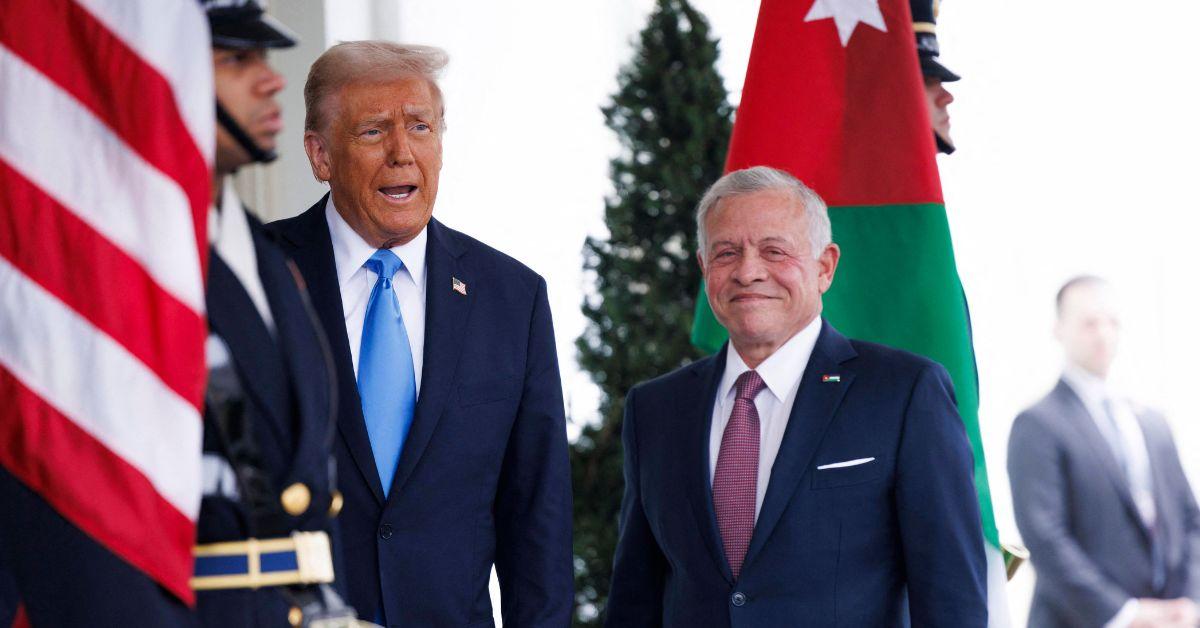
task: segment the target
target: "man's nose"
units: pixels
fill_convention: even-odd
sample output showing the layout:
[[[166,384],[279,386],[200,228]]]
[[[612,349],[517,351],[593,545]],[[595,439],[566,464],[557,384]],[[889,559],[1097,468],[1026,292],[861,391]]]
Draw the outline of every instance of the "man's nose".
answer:
[[[259,84],[259,88],[266,96],[274,96],[286,87],[286,80],[283,75],[270,66],[266,66],[265,74]]]
[[[410,144],[405,129],[401,128],[398,133],[391,134],[388,144],[388,156],[390,165],[397,166],[401,166],[410,164],[414,162]]]
[[[748,285],[765,279],[766,275],[766,268],[764,260],[755,252],[749,250],[738,262],[732,274],[732,279],[742,285]]]

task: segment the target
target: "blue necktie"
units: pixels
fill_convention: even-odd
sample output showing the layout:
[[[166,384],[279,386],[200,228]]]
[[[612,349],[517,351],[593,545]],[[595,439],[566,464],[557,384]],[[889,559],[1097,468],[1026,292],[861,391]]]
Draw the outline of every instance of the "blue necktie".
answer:
[[[416,400],[415,374],[410,344],[393,285],[393,276],[404,264],[391,250],[380,249],[363,266],[379,274],[370,296],[366,310],[359,357],[358,385],[365,422],[374,458],[385,495],[389,492],[404,442],[412,422]]]

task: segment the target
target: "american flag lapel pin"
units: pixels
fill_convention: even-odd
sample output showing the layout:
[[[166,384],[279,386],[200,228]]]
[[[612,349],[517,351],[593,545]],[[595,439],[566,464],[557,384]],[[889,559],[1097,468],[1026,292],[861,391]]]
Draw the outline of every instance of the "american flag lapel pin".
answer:
[[[466,284],[462,281],[455,277],[452,277],[452,290],[464,296],[468,295],[467,294],[467,288]]]
[[[841,379],[839,374],[824,374],[821,378],[822,383],[840,383]]]

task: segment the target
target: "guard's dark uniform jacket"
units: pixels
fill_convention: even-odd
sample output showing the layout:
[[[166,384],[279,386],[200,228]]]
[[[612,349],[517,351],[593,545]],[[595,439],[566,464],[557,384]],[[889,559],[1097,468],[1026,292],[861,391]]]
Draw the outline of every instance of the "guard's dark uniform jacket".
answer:
[[[295,531],[326,531],[338,547],[334,515],[340,507],[340,494],[336,493],[331,447],[335,402],[327,343],[315,321],[300,276],[252,215],[248,216],[261,281],[274,321],[274,334],[269,330],[247,292],[225,261],[211,247],[206,294],[209,323],[209,381],[206,397],[204,442],[206,485],[199,518],[197,540],[201,547],[216,543],[287,537]],[[280,587],[204,590],[198,586],[197,610],[204,625],[221,627],[289,625],[289,613],[296,602]],[[264,558],[262,570],[270,568]]]

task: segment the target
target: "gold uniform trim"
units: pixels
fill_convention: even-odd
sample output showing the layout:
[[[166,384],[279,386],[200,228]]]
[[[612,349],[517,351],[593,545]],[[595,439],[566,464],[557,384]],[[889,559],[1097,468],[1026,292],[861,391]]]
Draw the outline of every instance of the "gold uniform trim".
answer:
[[[312,496],[309,488],[304,483],[296,482],[287,487],[280,495],[280,502],[284,509],[289,515],[298,516],[304,513],[308,508],[311,503]]]
[[[334,576],[328,535],[323,531],[310,532],[296,532],[285,538],[259,539],[198,545],[193,548],[193,555],[197,557],[226,556],[246,556],[247,574],[211,576],[195,576],[190,579],[191,588],[196,591],[241,588],[256,588],[296,584],[316,584],[333,582]],[[296,555],[297,570],[261,573],[261,554],[294,551]]]

